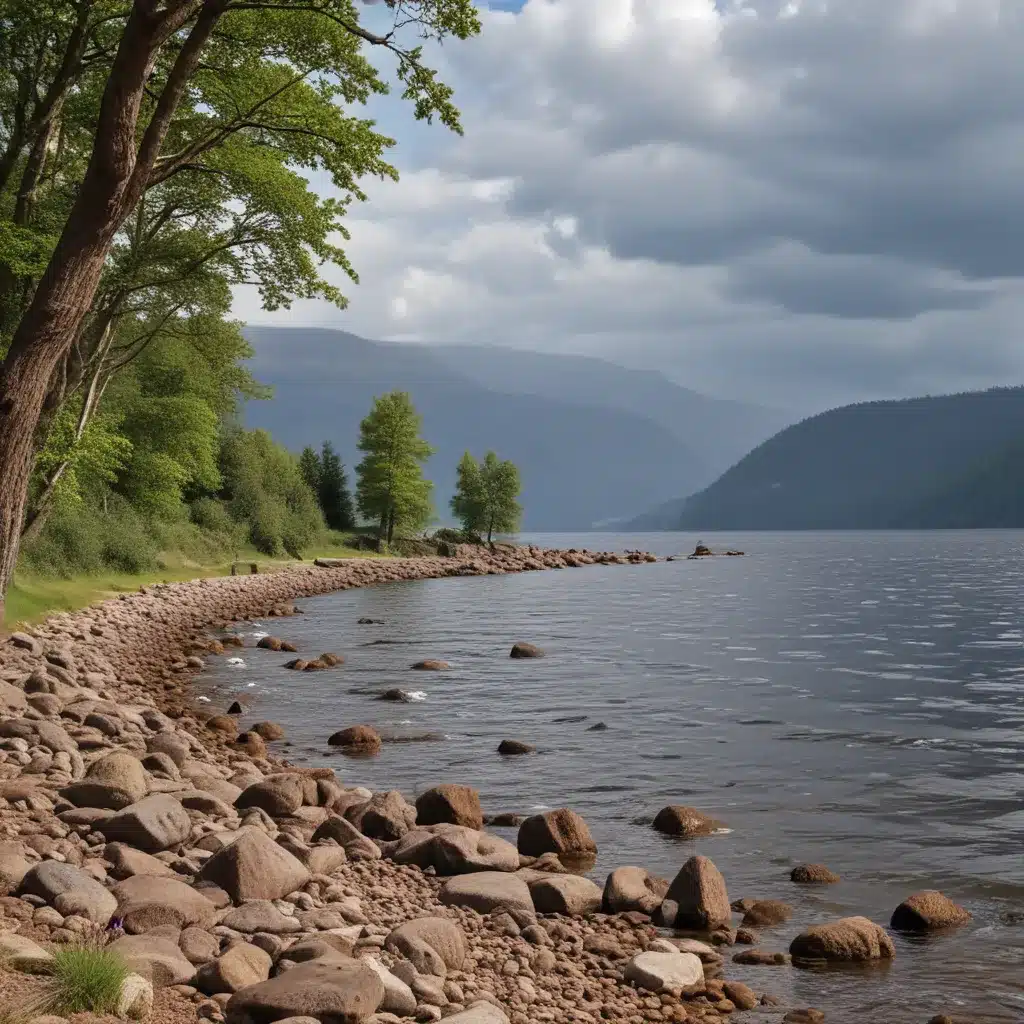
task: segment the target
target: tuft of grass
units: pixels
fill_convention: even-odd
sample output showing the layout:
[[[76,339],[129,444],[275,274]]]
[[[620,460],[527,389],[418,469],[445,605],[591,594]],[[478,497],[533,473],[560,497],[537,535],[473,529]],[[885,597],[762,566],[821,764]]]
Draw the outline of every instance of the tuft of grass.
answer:
[[[132,971],[118,954],[100,944],[63,945],[53,950],[52,975],[47,979],[45,989],[37,996],[42,1008],[36,1012],[64,1016],[82,1012],[111,1013],[116,1007],[124,980]]]

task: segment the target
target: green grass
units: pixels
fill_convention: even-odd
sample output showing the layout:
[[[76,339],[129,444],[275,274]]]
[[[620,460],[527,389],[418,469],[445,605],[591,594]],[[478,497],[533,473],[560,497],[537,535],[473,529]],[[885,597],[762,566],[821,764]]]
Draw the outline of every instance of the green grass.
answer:
[[[56,947],[53,951],[52,968],[43,988],[32,996],[27,1006],[18,1008],[11,1018],[16,1019],[28,1019],[35,1016],[52,1014],[63,1016],[85,1012],[101,1014],[110,1013],[116,1008],[123,983],[131,970],[121,957],[102,945],[85,943]]]
[[[7,596],[5,622],[0,624],[12,629],[19,624],[30,624],[57,612],[77,610],[121,593],[135,592],[141,586],[162,582],[176,582],[199,578],[230,575],[232,561],[237,562],[239,574],[249,573],[249,563],[257,563],[260,572],[268,572],[298,564],[308,564],[316,557],[357,557],[370,558],[383,557],[374,552],[355,549],[344,543],[348,538],[338,535],[329,539],[314,551],[304,554],[303,563],[287,558],[270,558],[250,548],[240,550],[233,560],[205,564],[189,560],[177,554],[167,554],[161,558],[162,567],[136,574],[107,573],[92,575],[75,575],[65,578],[18,572]]]

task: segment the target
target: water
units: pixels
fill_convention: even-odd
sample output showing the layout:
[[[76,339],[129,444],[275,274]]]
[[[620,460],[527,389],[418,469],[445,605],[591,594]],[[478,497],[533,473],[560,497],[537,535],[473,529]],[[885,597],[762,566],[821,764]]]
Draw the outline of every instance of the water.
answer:
[[[802,926],[854,913],[886,923],[896,905],[913,891],[935,887],[973,911],[973,924],[952,934],[920,940],[896,937],[897,958],[890,967],[824,971],[730,966],[728,974],[794,1003],[824,1008],[830,1022],[920,1024],[938,1012],[963,1013],[976,1022],[1024,1021],[1024,925],[1005,916],[1024,908],[1024,532],[706,535],[712,547],[740,546],[749,556],[386,585],[309,600],[304,617],[252,625],[293,640],[304,654],[343,652],[346,666],[332,673],[298,674],[281,669],[282,655],[247,649],[244,668],[218,662],[203,682],[215,704],[239,696],[253,698],[252,715],[284,724],[296,761],[333,764],[344,782],[416,793],[444,781],[476,785],[487,812],[528,812],[566,805],[584,814],[601,849],[595,880],[621,864],[638,864],[669,878],[694,851],[710,855],[726,876],[731,897],[780,898],[794,905],[794,921],[763,933],[759,947],[781,951]],[[350,761],[324,744],[329,733],[360,721],[403,734],[440,734],[441,742],[388,743],[374,761]],[[656,812],[669,802],[693,805],[723,821],[730,832],[690,842],[661,838],[648,827]],[[538,544],[606,549],[644,548],[665,555],[693,550],[693,534],[536,536]],[[803,861],[822,861],[844,877],[838,886],[808,891],[788,882],[789,867]],[[502,737],[536,743],[538,755],[507,760],[494,752]],[[511,661],[507,650],[517,639],[538,643],[548,654],[542,661]],[[424,699],[406,705],[377,702],[373,695],[395,686],[423,692]],[[408,666],[428,656],[451,662],[449,673],[412,673]],[[385,619],[386,625],[357,626],[360,616]],[[602,720],[608,731],[587,731]]]

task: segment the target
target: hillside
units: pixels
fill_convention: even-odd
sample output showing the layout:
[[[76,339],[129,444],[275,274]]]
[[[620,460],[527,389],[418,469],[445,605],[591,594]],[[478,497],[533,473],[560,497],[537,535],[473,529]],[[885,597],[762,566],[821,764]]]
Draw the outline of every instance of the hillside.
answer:
[[[274,398],[247,405],[246,425],[266,428],[292,449],[330,438],[350,468],[357,462],[358,425],[376,395],[395,389],[409,390],[424,420],[424,436],[438,450],[426,468],[435,485],[435,503],[443,516],[454,485],[456,463],[467,446],[479,455],[488,447],[519,464],[523,481],[524,528],[538,530],[582,530],[601,520],[627,516],[679,493],[680,486],[696,490],[713,480],[728,463],[707,456],[705,439],[725,432],[721,424],[730,418],[755,422],[762,410],[694,395],[653,373],[663,407],[700,403],[708,412],[709,427],[702,429],[696,412],[691,418],[693,438],[682,437],[658,417],[643,415],[632,372],[597,360],[556,357],[534,361],[530,372],[513,372],[528,355],[495,349],[444,349],[421,345],[372,342],[344,332],[324,329],[251,326],[245,332],[256,353],[249,367],[258,379],[274,387]],[[763,435],[767,437],[778,414],[767,414]]]
[[[672,507],[659,522],[674,529],[855,529],[862,528],[1024,525],[1024,508],[1016,482],[1024,477],[1019,467],[1024,436],[1024,389],[1016,388],[945,396],[852,405],[820,414],[786,429],[753,450],[711,486]]]

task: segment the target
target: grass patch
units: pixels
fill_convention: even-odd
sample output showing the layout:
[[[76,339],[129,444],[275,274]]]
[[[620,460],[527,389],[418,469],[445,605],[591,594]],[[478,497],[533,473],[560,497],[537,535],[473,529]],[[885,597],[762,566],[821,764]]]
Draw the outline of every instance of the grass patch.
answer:
[[[5,625],[11,630],[18,624],[31,624],[57,612],[74,611],[119,594],[134,592],[141,586],[163,582],[179,582],[198,578],[230,575],[232,561],[237,562],[239,574],[249,573],[249,563],[256,563],[260,572],[269,572],[299,564],[307,564],[317,557],[342,558],[346,557],[377,558],[381,554],[349,546],[355,538],[344,534],[329,534],[316,550],[304,554],[303,563],[286,557],[272,559],[260,554],[253,548],[243,548],[236,552],[234,559],[207,563],[191,560],[178,553],[164,553],[160,559],[161,567],[137,573],[116,573],[76,574],[66,578],[23,569],[17,573],[7,596]]]
[[[35,1016],[52,1014],[62,1016],[85,1012],[104,1014],[113,1012],[116,1008],[123,984],[131,970],[119,955],[102,945],[97,944],[64,945],[54,949],[50,974],[46,978],[42,988],[32,996],[27,1005],[17,1008],[9,1019],[25,1020]]]

